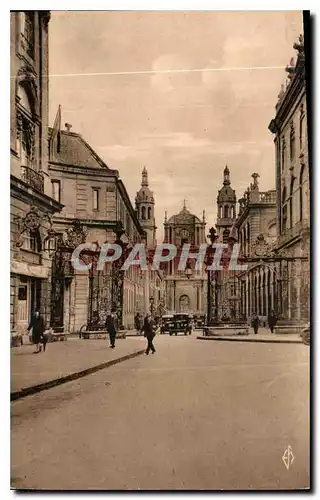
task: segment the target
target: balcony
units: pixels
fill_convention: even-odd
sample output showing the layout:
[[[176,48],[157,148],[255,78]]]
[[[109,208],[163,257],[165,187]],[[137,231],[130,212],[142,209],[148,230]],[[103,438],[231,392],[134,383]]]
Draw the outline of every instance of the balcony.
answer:
[[[276,203],[276,192],[274,189],[273,191],[261,192],[259,194],[259,203]]]
[[[22,178],[22,180],[34,189],[42,193],[44,192],[44,179],[43,175],[38,172],[27,166],[21,166]]]

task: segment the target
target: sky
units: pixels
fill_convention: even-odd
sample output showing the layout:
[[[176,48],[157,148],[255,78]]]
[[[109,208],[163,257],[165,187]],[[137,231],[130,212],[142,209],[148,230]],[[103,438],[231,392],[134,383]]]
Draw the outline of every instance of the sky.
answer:
[[[107,12],[53,11],[49,27],[50,121],[52,126],[59,103],[62,107],[62,123],[72,123],[72,132],[79,132],[110,168],[118,169],[133,204],[136,193],[140,187],[142,170],[145,165],[149,175],[149,186],[155,196],[155,211],[158,241],[162,239],[165,209],[169,217],[182,209],[184,198],[190,211],[200,217],[206,212],[207,228],[215,224],[217,212],[216,200],[218,190],[222,185],[224,166],[228,165],[231,175],[231,184],[239,199],[252,180],[250,175],[255,172],[260,174],[259,182],[260,190],[274,189],[275,183],[275,170],[273,137],[267,127],[274,116],[278,93],[287,76],[284,68],[297,53],[292,47],[302,30],[302,13],[298,11],[269,12],[253,11],[224,12],[220,11],[115,11]]]

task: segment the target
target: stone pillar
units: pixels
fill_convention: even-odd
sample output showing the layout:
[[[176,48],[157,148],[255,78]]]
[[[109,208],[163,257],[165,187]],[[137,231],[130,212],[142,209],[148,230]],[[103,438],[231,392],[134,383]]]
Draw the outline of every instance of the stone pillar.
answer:
[[[301,262],[302,261],[299,260],[295,261],[295,277],[294,282],[295,280],[296,299],[296,306],[295,304],[296,310],[296,319],[300,321],[301,317]]]
[[[246,276],[246,285],[247,303],[247,307],[246,314],[247,320],[251,314],[251,283],[250,276],[248,273]]]
[[[293,286],[292,267],[292,262],[288,262],[287,281],[287,301],[288,319],[291,319],[292,315],[292,309],[291,298],[292,294],[291,291],[291,287]]]

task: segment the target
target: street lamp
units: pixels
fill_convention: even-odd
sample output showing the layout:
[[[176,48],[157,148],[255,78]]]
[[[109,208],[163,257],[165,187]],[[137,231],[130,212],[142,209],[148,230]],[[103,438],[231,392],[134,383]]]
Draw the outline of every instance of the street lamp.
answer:
[[[212,247],[209,247],[209,251],[207,255],[207,322],[207,326],[210,326],[212,322],[212,283],[213,271],[209,269],[208,268],[211,264],[212,257],[213,255],[213,251]],[[208,237],[211,243],[211,245],[213,245],[217,238],[216,231],[213,226],[209,229],[209,233],[207,237]],[[216,313],[217,315],[217,310]]]

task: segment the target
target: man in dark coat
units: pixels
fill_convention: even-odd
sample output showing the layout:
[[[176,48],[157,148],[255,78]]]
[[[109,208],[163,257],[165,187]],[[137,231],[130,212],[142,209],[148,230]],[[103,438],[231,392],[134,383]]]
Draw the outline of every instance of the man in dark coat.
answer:
[[[34,352],[37,353],[41,352],[41,341],[44,337],[43,336],[45,329],[44,319],[43,318],[40,314],[39,310],[37,309],[32,316],[31,319],[30,323],[27,330],[30,331],[32,327],[32,342],[37,345],[37,350]],[[45,349],[45,342],[44,344],[44,351]]]
[[[115,342],[117,329],[116,331],[116,323],[115,310],[113,309],[106,319],[106,327],[109,334],[110,344],[110,348],[115,348]]]
[[[140,315],[138,312],[135,316],[135,320],[134,318],[135,324],[135,328],[137,331],[139,333],[141,329],[141,320]]]
[[[155,335],[155,325],[152,319],[150,314],[145,317],[143,326],[141,331],[144,332],[144,336],[146,337],[148,342],[146,351],[146,355],[148,355],[151,349],[153,355],[155,352],[155,348],[153,344],[153,340]]]
[[[268,315],[268,319],[267,317],[269,327],[271,332],[272,334],[273,332],[277,322],[277,317],[273,309]]]
[[[256,333],[257,335],[259,329],[260,321],[258,315],[255,313],[254,313],[251,320],[251,326],[253,327],[255,335]]]

